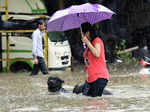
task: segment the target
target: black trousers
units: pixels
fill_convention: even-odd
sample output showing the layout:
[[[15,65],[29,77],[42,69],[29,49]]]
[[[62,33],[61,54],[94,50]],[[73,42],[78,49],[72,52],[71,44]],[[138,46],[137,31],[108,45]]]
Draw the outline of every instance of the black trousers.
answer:
[[[103,78],[100,78],[95,81],[91,83],[89,83],[85,82],[83,89],[83,94],[89,96],[95,97],[98,96],[102,96],[103,91],[107,84],[108,80]]]
[[[40,57],[37,57],[38,61],[38,64],[34,64],[34,65],[31,75],[37,75],[39,71],[40,69],[43,74],[48,74],[48,70],[46,66],[44,58]]]

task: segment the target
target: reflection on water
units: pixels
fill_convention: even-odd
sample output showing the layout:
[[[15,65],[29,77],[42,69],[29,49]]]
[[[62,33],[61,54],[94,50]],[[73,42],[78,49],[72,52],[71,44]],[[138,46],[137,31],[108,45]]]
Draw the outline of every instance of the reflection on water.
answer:
[[[106,101],[108,100],[100,99],[90,99],[87,101],[87,105],[83,108],[83,112],[96,112],[101,110],[102,111],[108,110],[108,109],[110,106],[110,102]]]
[[[95,97],[93,98],[85,96],[81,94],[77,95],[76,94],[72,94],[72,90],[75,85],[83,82],[85,78],[85,74],[82,70],[78,70],[73,72],[51,72],[51,75],[61,77],[65,82],[63,87],[71,92],[66,93],[49,93],[47,89],[47,80],[49,76],[44,76],[40,74],[36,76],[29,76],[29,73],[1,73],[0,76],[0,112],[149,112],[150,102],[149,104],[150,92],[150,79],[147,74],[146,79],[142,79],[140,74],[137,72],[130,71],[124,68],[125,73],[124,71],[118,72],[114,71],[110,72],[110,80],[106,89],[112,93],[112,95],[104,95],[101,97]]]
[[[34,112],[35,111],[39,111],[39,108],[37,107],[27,107],[25,108],[19,108],[12,111],[17,112],[26,111],[30,111]]]

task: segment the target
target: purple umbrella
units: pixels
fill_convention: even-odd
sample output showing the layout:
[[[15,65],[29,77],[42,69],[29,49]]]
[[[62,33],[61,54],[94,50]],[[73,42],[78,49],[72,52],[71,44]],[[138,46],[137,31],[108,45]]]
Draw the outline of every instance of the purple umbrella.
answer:
[[[86,4],[78,5],[74,5],[68,8],[61,10],[55,12],[49,20],[47,24],[47,32],[58,31],[64,31],[76,28],[80,28],[80,26],[82,23],[89,22],[90,24],[94,24],[101,21],[108,19],[110,19],[114,13],[114,12],[107,8],[99,4],[95,4],[85,3]]]

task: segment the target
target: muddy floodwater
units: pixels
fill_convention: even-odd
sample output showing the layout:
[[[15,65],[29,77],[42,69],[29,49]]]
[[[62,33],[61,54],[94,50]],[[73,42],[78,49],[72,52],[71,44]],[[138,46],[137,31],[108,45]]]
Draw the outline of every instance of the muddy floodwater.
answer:
[[[150,79],[148,75],[139,74],[139,70],[143,68],[137,63],[130,64],[124,64],[126,65],[118,64],[109,66],[110,80],[106,89],[112,93],[112,95],[104,95],[101,97],[97,97],[93,98],[84,96],[80,94],[78,95],[70,93],[75,85],[83,82],[85,78],[85,74],[83,70],[83,66],[76,64],[73,72],[69,71],[50,71],[49,75],[45,76],[40,73],[36,76],[29,76],[30,73],[25,72],[23,73],[0,73],[0,112],[150,112]],[[49,93],[47,89],[47,80],[50,75],[57,76],[64,80],[65,82],[63,85],[64,88],[70,91],[69,93]]]

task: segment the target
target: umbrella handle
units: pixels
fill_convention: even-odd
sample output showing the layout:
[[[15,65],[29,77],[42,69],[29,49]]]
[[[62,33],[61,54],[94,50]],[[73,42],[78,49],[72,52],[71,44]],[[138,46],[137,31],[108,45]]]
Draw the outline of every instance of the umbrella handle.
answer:
[[[83,43],[83,48],[86,49],[86,45],[87,44]],[[83,31],[82,33],[82,27],[80,25],[80,30],[82,36]]]
[[[83,43],[83,48],[86,49],[86,45],[87,44]]]

